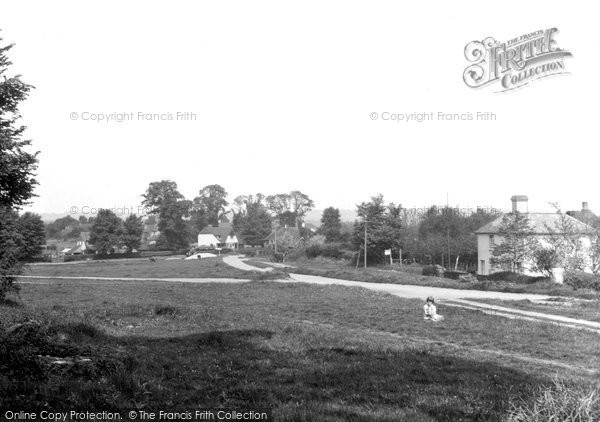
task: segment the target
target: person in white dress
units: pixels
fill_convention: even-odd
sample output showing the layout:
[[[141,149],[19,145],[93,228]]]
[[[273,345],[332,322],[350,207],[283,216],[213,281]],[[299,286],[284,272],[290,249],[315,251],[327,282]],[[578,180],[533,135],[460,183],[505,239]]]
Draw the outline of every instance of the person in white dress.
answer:
[[[441,321],[445,318],[441,315],[437,314],[437,310],[435,304],[434,298],[430,295],[426,300],[426,302],[423,308],[424,310],[424,320],[431,321]]]

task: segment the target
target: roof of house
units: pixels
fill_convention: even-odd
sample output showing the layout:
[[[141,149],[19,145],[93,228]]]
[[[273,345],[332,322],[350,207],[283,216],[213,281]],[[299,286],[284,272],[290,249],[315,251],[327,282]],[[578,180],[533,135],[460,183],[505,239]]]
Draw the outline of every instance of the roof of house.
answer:
[[[594,227],[600,225],[600,218],[594,213],[588,209],[584,209],[580,211],[567,211],[566,214],[571,216],[584,223]]]
[[[234,236],[233,231],[232,225],[229,223],[221,223],[218,227],[208,226],[203,229],[199,234],[211,234],[223,243],[230,235]]]
[[[277,235],[278,237],[282,236],[287,233],[300,238],[300,234],[299,230],[295,227],[281,227],[277,229]],[[268,241],[273,240],[274,240],[275,236],[275,231],[271,231],[271,233],[264,239]]]
[[[526,213],[529,223],[535,234],[545,235],[550,234],[550,229],[557,231],[557,225],[560,224],[560,214],[556,213]],[[503,216],[502,215],[475,231],[476,234],[498,234],[502,221]],[[588,225],[568,215],[564,214],[564,215],[573,225],[574,229],[582,233],[588,232],[593,229]]]
[[[219,241],[214,235],[210,234],[204,234],[200,233],[198,236],[198,242],[199,246],[206,245],[208,245],[220,243]]]

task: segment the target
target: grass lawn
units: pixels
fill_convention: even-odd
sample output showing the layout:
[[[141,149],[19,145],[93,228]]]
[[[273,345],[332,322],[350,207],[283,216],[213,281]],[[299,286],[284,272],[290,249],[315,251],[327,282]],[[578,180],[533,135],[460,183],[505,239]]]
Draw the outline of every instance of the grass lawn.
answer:
[[[553,375],[585,385],[594,380],[600,367],[596,334],[554,326],[499,318],[464,309],[439,306],[447,320],[438,324],[422,321],[422,303],[362,289],[292,283],[255,282],[239,284],[196,284],[156,282],[42,281],[38,284],[23,284],[21,294],[23,306],[0,304],[0,407],[58,410],[77,407],[89,410],[123,410],[132,408],[182,410],[215,406],[242,409],[272,408],[278,421],[371,421],[498,420],[505,416],[511,400],[531,399],[541,385],[550,384]],[[92,362],[54,366],[45,355],[57,357],[84,356]],[[34,319],[39,322],[8,332],[13,324]]]
[[[500,306],[511,307],[524,310],[537,312],[548,313],[574,318],[584,319],[586,320],[600,322],[600,302],[593,300],[587,300],[569,299],[557,301],[552,301],[540,303],[534,302],[527,300],[506,300],[484,299],[477,299],[477,302],[487,303]]]
[[[358,269],[344,261],[312,259],[303,259],[301,260],[287,262],[295,267],[287,271],[294,273],[313,275],[350,280],[379,283],[385,283],[428,286],[449,288],[520,293],[530,293],[591,299],[600,299],[600,292],[587,289],[576,290],[567,285],[560,285],[550,282],[539,282],[527,284],[519,284],[510,282],[496,281],[462,282],[445,278],[420,275],[420,269],[409,265],[403,270],[388,266],[370,267],[366,269],[359,267]],[[255,260],[248,260],[248,264],[252,265]]]
[[[279,271],[275,271],[267,273],[257,271],[251,272],[240,270],[225,264],[220,257],[196,260],[172,259],[158,259],[154,262],[147,259],[121,260],[92,261],[64,264],[39,264],[26,266],[23,275],[50,276],[115,277],[164,278],[227,278],[264,280],[268,279],[287,278],[286,274]]]

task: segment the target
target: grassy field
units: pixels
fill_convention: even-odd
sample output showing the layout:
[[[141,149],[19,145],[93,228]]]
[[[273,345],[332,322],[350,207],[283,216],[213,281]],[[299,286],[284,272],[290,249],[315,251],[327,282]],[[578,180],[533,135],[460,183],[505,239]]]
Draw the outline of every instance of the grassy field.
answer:
[[[234,284],[197,284],[154,282],[59,281],[39,280],[39,284],[23,284],[21,295],[23,306],[8,302],[0,306],[0,408],[57,409],[73,408],[120,410],[133,408],[181,410],[214,406],[243,409],[272,408],[278,421],[366,421],[501,420],[517,400],[533,401],[554,376],[586,386],[596,379],[600,365],[597,335],[550,325],[504,319],[465,309],[438,307],[447,320],[439,325],[422,321],[420,302],[354,288],[261,282]],[[51,364],[52,357],[86,357],[92,361],[59,366]],[[38,321],[10,330],[15,324],[33,320]]]
[[[39,264],[26,266],[23,275],[48,276],[110,277],[159,278],[227,278],[267,280],[265,279],[287,278],[286,274],[280,271],[266,273],[262,272],[249,272],[236,269],[224,263],[220,257],[197,260],[171,259],[158,258],[155,262],[145,259],[92,261],[64,264]]]
[[[359,267],[358,269],[344,261],[316,259],[301,259],[301,260],[286,262],[295,267],[288,272],[367,282],[417,285],[461,289],[465,289],[519,293],[530,293],[591,299],[600,299],[600,292],[587,289],[576,290],[567,285],[560,285],[546,281],[527,284],[520,284],[511,282],[495,281],[463,282],[445,278],[420,275],[421,267],[407,266],[402,270],[388,266],[370,267],[366,269]],[[258,266],[265,266],[262,260],[254,259],[246,262],[252,265],[254,261]]]

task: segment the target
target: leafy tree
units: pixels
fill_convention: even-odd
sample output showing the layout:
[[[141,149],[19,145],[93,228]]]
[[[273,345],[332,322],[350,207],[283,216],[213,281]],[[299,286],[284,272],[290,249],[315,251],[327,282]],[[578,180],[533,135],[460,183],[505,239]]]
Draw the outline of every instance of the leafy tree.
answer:
[[[539,247],[539,243],[534,235],[534,231],[531,227],[527,214],[518,212],[508,213],[503,216],[498,232],[501,241],[492,249],[491,264],[499,267],[507,271],[522,273],[524,269],[524,263],[533,261],[536,251]]]
[[[215,226],[217,226],[221,220],[226,214],[226,207],[228,206],[226,190],[221,186],[217,184],[212,185],[208,185],[201,189],[198,197],[194,198],[193,204],[193,208],[195,211],[202,210],[202,215],[204,215],[208,224]]]
[[[296,227],[299,228],[301,223],[302,223],[307,212],[314,208],[314,201],[309,198],[309,196],[299,191],[291,191],[289,195],[292,209],[291,208],[292,213],[296,216]]]
[[[121,244],[126,247],[128,252],[131,252],[135,249],[139,249],[141,242],[141,238],[143,231],[143,227],[142,218],[132,214],[126,218],[123,224],[123,228],[121,238]]]
[[[172,199],[164,201],[160,208],[160,216],[158,225],[158,229],[162,236],[160,244],[161,248],[175,249],[188,248],[190,236],[188,223],[186,220],[189,216],[191,205],[191,201],[187,200],[178,200]],[[157,239],[157,246],[159,244]]]
[[[190,227],[186,219],[190,217],[191,201],[185,200],[183,195],[177,190],[177,184],[173,181],[167,180],[163,180],[159,182],[152,182],[143,196],[142,204],[149,209],[151,214],[158,214],[159,218],[158,229],[161,235],[157,241],[157,246],[167,249],[186,248],[189,244],[190,235],[189,231]]]
[[[279,221],[280,225],[285,226],[294,226],[299,229],[307,212],[311,210],[314,206],[314,202],[305,194],[299,191],[292,191],[289,193],[270,195],[266,197],[266,206]]]
[[[287,212],[291,212],[291,196],[288,194],[276,194],[274,195],[270,195],[266,197],[266,205],[268,209],[272,212],[275,217],[279,218],[283,213]]]
[[[539,247],[535,254],[535,269],[550,276],[553,268],[562,268],[567,272],[574,272],[583,271],[590,266],[593,270],[594,264],[594,244],[586,245],[584,239],[594,240],[594,229],[582,223],[569,215],[562,213],[558,204],[553,204],[557,211],[558,218],[553,227],[546,225],[546,229],[549,234],[545,239],[545,245]]]
[[[397,249],[402,247],[403,229],[401,214],[402,209],[400,205],[396,205],[392,203],[385,205],[384,200],[382,195],[378,195],[371,198],[371,202],[363,202],[357,206],[357,216],[363,219],[355,222],[354,226],[353,243],[358,250],[363,249],[365,224],[367,224],[367,255],[369,262],[382,262],[385,258],[384,249]]]
[[[237,209],[233,216],[233,227],[236,233],[242,238],[244,243],[254,246],[261,245],[265,238],[270,234],[272,225],[272,219],[263,201],[265,196],[261,194],[254,195],[239,196],[233,201]]]
[[[79,223],[84,224],[88,223],[88,220],[86,216],[82,215],[78,218]]]
[[[113,252],[115,247],[119,244],[122,232],[122,220],[110,210],[106,209],[102,209],[98,213],[95,221],[92,227],[90,235],[89,242],[95,246],[98,253],[104,254]]]
[[[15,277],[21,270],[18,260],[20,251],[19,246],[18,219],[14,211],[28,202],[34,195],[34,190],[36,185],[35,172],[37,168],[37,152],[33,153],[28,152],[27,148],[31,145],[31,141],[22,139],[26,127],[17,123],[21,117],[19,110],[19,106],[28,96],[32,86],[21,81],[19,76],[12,76],[7,73],[9,68],[12,64],[8,58],[7,53],[14,45],[0,46],[0,299],[4,298],[5,294],[10,291],[19,291],[14,283]]]
[[[46,242],[44,223],[43,222],[40,215],[29,212],[27,212],[19,217],[18,224],[18,231],[21,237],[19,258],[22,260],[26,260],[40,255],[41,253],[42,247]]]
[[[434,206],[428,209],[426,213],[418,223],[415,233],[414,225],[407,231],[412,233],[406,239],[411,239],[407,243],[411,250],[435,257],[445,256],[445,263],[459,256],[463,262],[477,263],[477,239],[474,232],[479,228],[498,217],[497,213],[480,210],[467,215],[457,208],[447,207],[439,208]]]
[[[335,242],[340,241],[342,236],[341,231],[342,227],[340,214],[339,209],[332,207],[327,207],[323,212],[321,220],[321,226],[319,232],[324,235],[327,242]]]
[[[66,216],[55,220],[54,222],[47,225],[46,230],[47,237],[53,239],[58,239],[62,238],[67,239],[77,237],[80,235],[80,231],[76,231],[73,233],[74,228],[79,227],[79,221],[74,218],[70,216]],[[69,230],[65,230],[69,227],[72,228]]]
[[[150,214],[160,214],[160,207],[167,201],[181,200],[185,197],[178,191],[176,182],[169,180],[162,180],[162,181],[150,183],[146,193],[141,196],[144,198],[142,205],[148,208]]]

